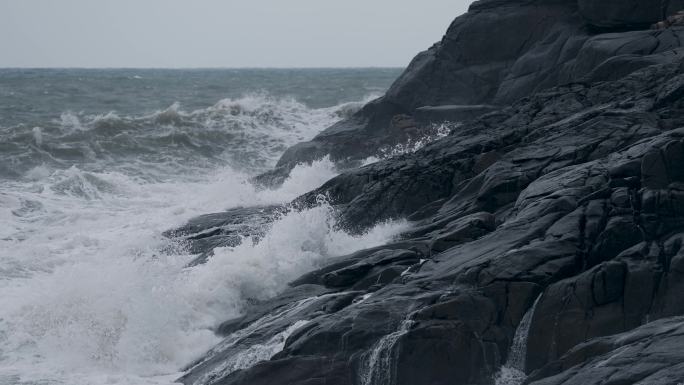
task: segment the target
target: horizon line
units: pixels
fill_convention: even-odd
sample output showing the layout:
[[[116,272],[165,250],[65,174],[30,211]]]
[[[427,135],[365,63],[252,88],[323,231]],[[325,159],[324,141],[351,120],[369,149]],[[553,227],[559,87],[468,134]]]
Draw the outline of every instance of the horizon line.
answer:
[[[214,66],[182,67],[159,67],[153,66],[149,67],[123,66],[119,67],[115,66],[109,67],[70,66],[0,66],[0,70],[45,69],[52,69],[69,70],[73,69],[88,70],[157,70],[211,70],[215,69],[228,70],[257,70],[261,69],[266,70],[285,70],[292,69],[296,70],[307,69],[397,69],[403,69],[407,66],[300,66],[240,66],[230,67]]]

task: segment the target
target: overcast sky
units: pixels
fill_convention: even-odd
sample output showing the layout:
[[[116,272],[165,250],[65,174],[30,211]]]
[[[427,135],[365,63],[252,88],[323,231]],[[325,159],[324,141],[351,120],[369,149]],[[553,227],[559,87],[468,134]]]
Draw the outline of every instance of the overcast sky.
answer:
[[[440,39],[452,19],[467,10],[468,0],[153,0],[0,0],[0,67],[339,67],[362,66],[405,66],[414,55]]]

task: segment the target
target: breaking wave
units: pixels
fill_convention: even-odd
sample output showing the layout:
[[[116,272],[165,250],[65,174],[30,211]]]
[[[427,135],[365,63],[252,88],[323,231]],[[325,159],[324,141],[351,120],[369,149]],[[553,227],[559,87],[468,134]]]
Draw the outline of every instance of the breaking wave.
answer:
[[[0,163],[13,167],[0,167],[0,177],[20,178],[34,167],[43,165],[54,169],[67,167],[75,163],[87,163],[90,170],[127,168],[127,172],[133,170],[131,163],[138,165],[136,171],[149,178],[159,178],[160,172],[176,174],[180,172],[193,173],[195,168],[214,167],[228,163],[237,169],[252,172],[262,171],[274,165],[281,153],[288,147],[298,142],[310,139],[323,129],[358,110],[365,102],[346,103],[327,108],[310,108],[292,98],[275,98],[263,92],[234,99],[223,99],[209,107],[187,111],[178,103],[150,114],[128,116],[113,112],[93,115],[68,111],[40,127],[18,126],[0,129],[0,140],[3,144]],[[166,170],[160,170],[160,164],[166,165]],[[147,173],[147,167],[154,169]]]
[[[283,203],[315,188],[338,173],[329,158],[296,167],[281,187],[262,191],[248,182],[255,171],[271,165],[288,145],[307,139],[362,104],[346,104],[329,108],[311,109],[292,99],[276,99],[264,94],[256,94],[237,99],[226,99],[204,109],[188,111],[178,104],[148,115],[124,116],[113,112],[102,115],[66,112],[49,125],[0,130],[0,142],[5,143],[1,163],[13,165],[2,170],[0,189],[0,367],[0,384],[127,384],[169,384],[179,376],[178,371],[219,342],[213,331],[220,322],[239,315],[249,301],[266,299],[278,293],[295,277],[319,266],[326,258],[385,243],[406,226],[400,222],[381,224],[362,236],[349,235],[336,226],[332,208],[326,204],[303,211],[291,211],[274,222],[260,242],[244,242],[237,247],[216,249],[213,257],[204,265],[186,267],[195,256],[171,250],[173,243],[160,234],[198,215],[243,206]]]

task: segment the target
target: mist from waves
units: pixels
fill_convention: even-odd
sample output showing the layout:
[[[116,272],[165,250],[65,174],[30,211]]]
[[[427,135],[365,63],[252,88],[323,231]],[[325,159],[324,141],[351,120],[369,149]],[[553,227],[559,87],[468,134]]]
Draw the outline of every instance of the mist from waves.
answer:
[[[261,92],[243,92],[200,105],[183,100],[151,111],[149,98],[122,91],[122,99],[131,98],[126,107],[107,111],[106,98],[99,94],[93,97],[94,108],[72,109],[59,105],[66,99],[49,89],[51,98],[38,103],[31,93],[19,101],[27,106],[13,109],[7,87],[0,89],[3,102],[0,117],[0,383],[10,385],[171,384],[179,375],[178,371],[219,342],[212,330],[222,321],[239,315],[247,302],[272,297],[299,275],[315,268],[326,258],[385,243],[406,226],[401,222],[380,224],[363,236],[352,236],[336,229],[332,208],[326,204],[301,212],[291,212],[276,221],[259,243],[245,242],[236,247],[216,249],[214,257],[205,265],[185,268],[194,257],[160,235],[195,216],[241,206],[283,203],[319,186],[338,173],[328,158],[294,168],[290,178],[277,190],[258,190],[249,181],[255,174],[272,166],[287,146],[314,136],[322,129],[352,113],[375,94],[361,100],[313,107],[294,97]],[[88,92],[108,84],[97,80]],[[20,78],[19,85],[28,88],[35,86]],[[173,86],[177,95],[183,95],[182,86]],[[66,86],[75,87],[75,74]]]
[[[334,174],[334,165],[325,158],[308,166],[300,166],[280,190],[256,191],[244,175],[226,167],[206,176],[205,182],[187,181],[143,183],[120,173],[88,173],[75,168],[56,172],[41,181],[42,188],[24,189],[21,193],[1,192],[3,218],[16,218],[1,228],[3,254],[0,258],[0,378],[3,383],[42,383],[94,384],[98,382],[132,384],[154,381],[165,384],[170,378],[157,376],[172,373],[199,356],[219,340],[211,331],[220,322],[240,314],[247,300],[270,298],[284,288],[287,282],[316,267],[325,257],[347,253],[386,242],[403,227],[402,223],[381,224],[363,236],[355,237],[335,229],[332,208],[326,204],[301,212],[292,212],[277,220],[260,243],[245,242],[234,248],[216,249],[215,256],[207,264],[189,268],[183,267],[192,259],[191,255],[160,252],[173,245],[159,234],[195,215],[243,205],[285,202],[304,192],[316,187]]]

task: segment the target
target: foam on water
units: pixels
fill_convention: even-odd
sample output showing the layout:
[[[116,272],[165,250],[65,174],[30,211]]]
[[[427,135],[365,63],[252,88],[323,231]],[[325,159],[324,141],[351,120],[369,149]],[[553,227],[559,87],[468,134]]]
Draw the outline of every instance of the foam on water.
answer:
[[[315,268],[326,258],[385,243],[406,227],[404,223],[381,224],[363,236],[352,236],[336,228],[332,208],[325,204],[300,212],[290,212],[276,221],[259,243],[245,242],[236,247],[217,249],[208,264],[185,268],[194,256],[173,249],[174,244],[160,233],[181,225],[194,216],[240,206],[284,203],[317,187],[338,173],[329,158],[296,167],[280,189],[260,190],[250,184],[250,167],[230,167],[238,157],[257,168],[268,166],[290,144],[309,137],[359,106],[353,105],[312,109],[292,100],[256,94],[237,99],[225,99],[207,108],[187,112],[178,103],[150,115],[128,116],[112,112],[100,115],[64,112],[53,126],[1,132],[16,144],[5,153],[11,164],[33,165],[0,183],[0,384],[66,384],[73,385],[122,384],[168,384],[179,376],[179,370],[205,353],[220,340],[211,331],[221,322],[241,314],[247,301],[272,297],[299,275]],[[261,357],[276,352],[283,337],[254,350]],[[226,142],[219,133],[241,136],[242,140]],[[208,162],[213,155],[215,149],[223,154]],[[242,143],[233,148],[225,143]]]
[[[149,183],[118,173],[87,173],[75,167],[56,172],[27,186],[11,186],[1,191],[3,225],[0,229],[2,275],[0,279],[0,379],[14,378],[15,383],[50,380],[46,383],[95,384],[104,375],[109,383],[135,384],[153,380],[148,377],[173,373],[199,356],[219,340],[211,331],[220,321],[239,315],[246,301],[271,297],[284,288],[287,282],[312,269],[325,257],[347,253],[386,242],[402,228],[403,224],[382,224],[360,238],[335,230],[331,207],[324,205],[301,212],[292,212],[279,219],[259,243],[245,242],[234,248],[217,249],[214,257],[207,264],[184,269],[192,255],[167,255],[161,252],[168,243],[159,233],[196,215],[241,205],[284,202],[318,185],[332,174],[330,162],[324,160],[309,166],[300,166],[282,190],[257,191],[247,181],[246,176],[226,168],[207,176],[204,181],[182,181]]]
[[[234,168],[251,172],[260,172],[274,165],[284,150],[295,143],[310,139],[323,129],[357,110],[363,102],[343,104],[331,107],[311,108],[290,97],[275,98],[266,93],[251,93],[238,98],[222,99],[210,106],[191,110],[176,102],[165,108],[151,113],[126,115],[114,111],[98,114],[68,111],[39,127],[29,128],[22,125],[6,128],[0,126],[0,140],[5,146],[0,154],[0,173],[2,164],[15,164],[11,171],[25,174],[28,169],[42,165],[60,169],[75,164],[86,164],[89,171],[120,170],[142,174],[147,178],[156,178],[183,173],[194,173],[197,167],[214,168],[230,163]],[[131,163],[138,163],[138,167],[131,167]]]

